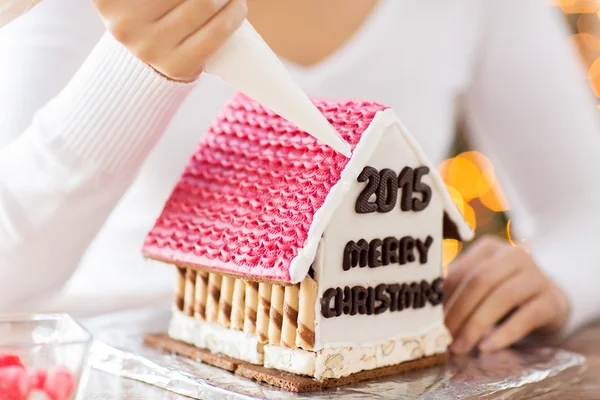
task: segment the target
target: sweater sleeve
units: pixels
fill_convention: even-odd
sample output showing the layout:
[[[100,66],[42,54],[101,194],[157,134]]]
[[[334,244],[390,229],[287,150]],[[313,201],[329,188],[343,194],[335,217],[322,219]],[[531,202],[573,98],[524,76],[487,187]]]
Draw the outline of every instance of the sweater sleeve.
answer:
[[[31,124],[22,135],[11,141],[0,150],[0,309],[8,310],[31,301],[37,301],[59,289],[73,272],[85,250],[133,179],[142,163],[193,86],[168,81],[137,59],[107,33],[103,37],[67,86],[48,104],[36,113]]]
[[[537,262],[567,294],[571,302],[571,313],[564,334],[600,316],[600,253],[594,248],[600,241],[600,181],[597,175],[600,170],[600,127],[594,99],[582,73],[578,58],[568,41],[569,34],[558,12],[548,7],[543,0],[495,0],[489,2],[488,17],[478,57],[475,62],[474,77],[466,97],[468,117],[475,145],[492,159],[511,206],[510,215],[517,235],[525,241]]]

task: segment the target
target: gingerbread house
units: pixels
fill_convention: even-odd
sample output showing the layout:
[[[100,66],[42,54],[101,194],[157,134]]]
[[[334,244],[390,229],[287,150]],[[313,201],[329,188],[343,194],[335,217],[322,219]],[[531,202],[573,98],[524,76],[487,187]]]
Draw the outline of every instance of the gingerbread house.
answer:
[[[248,363],[325,381],[446,353],[451,338],[443,323],[442,238],[470,240],[474,234],[449,196],[437,172],[391,109],[373,102],[315,100],[316,105],[353,149],[351,158],[344,157],[249,98],[239,94],[222,111],[195,152],[145,243],[142,251],[146,257],[176,266],[179,276],[169,334],[170,338]]]

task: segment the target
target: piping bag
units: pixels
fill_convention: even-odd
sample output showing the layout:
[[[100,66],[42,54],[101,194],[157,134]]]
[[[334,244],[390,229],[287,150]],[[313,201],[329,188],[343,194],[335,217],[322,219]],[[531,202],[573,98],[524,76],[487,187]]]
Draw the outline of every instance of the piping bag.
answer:
[[[294,124],[301,129],[345,156],[350,157],[350,147],[328,121],[303,91],[293,80],[283,64],[246,19],[240,27],[223,45],[219,50],[208,58],[205,63],[204,71],[219,78]]]

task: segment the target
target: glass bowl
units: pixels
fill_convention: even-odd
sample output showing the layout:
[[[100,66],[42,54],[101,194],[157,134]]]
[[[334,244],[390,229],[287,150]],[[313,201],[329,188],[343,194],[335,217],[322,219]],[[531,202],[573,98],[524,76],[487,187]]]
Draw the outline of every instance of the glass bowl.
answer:
[[[67,314],[23,315],[0,315],[0,399],[23,400],[34,399],[68,400],[75,399],[79,388],[83,382],[87,371],[87,361],[93,337],[78,323]]]

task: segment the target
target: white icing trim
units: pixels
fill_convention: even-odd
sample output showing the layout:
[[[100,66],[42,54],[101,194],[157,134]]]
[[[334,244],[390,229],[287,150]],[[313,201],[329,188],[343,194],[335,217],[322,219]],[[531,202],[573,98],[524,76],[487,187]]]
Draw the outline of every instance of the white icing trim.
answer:
[[[319,242],[335,211],[345,198],[345,194],[350,190],[352,184],[367,163],[380,140],[386,128],[398,119],[390,108],[376,114],[368,128],[364,132],[360,141],[356,147],[351,158],[341,174],[340,179],[331,189],[322,206],[315,214],[303,248],[298,250],[298,254],[291,262],[289,272],[292,283],[299,283],[304,279],[315,257]]]
[[[455,223],[459,234],[462,240],[468,241],[472,240],[474,236],[474,232],[471,227],[466,221],[458,208],[452,199],[441,177],[437,168],[431,163],[418,143],[413,136],[409,134],[407,129],[398,118],[397,120],[397,124],[405,139],[421,163],[430,169],[430,177],[438,192],[442,198],[444,209],[447,213],[451,221]]]
[[[219,325],[196,319],[188,316],[176,309],[174,309],[168,333],[171,338],[193,345],[199,348],[207,349],[214,353],[219,353],[254,364],[263,365],[263,345],[259,343],[256,335],[250,335],[243,332],[225,328]]]
[[[291,283],[299,283],[304,279],[315,257],[319,242],[335,211],[345,200],[345,196],[364,167],[368,162],[387,128],[393,124],[397,124],[401,133],[419,160],[430,169],[430,176],[437,191],[441,196],[444,208],[450,218],[456,225],[461,238],[465,240],[471,240],[475,235],[452,200],[437,170],[427,158],[415,139],[410,135],[405,127],[391,109],[386,110],[377,112],[370,125],[365,131],[350,160],[341,174],[340,180],[331,189],[322,206],[315,214],[307,235],[307,239],[303,248],[298,249],[298,254],[291,262],[289,271]]]

